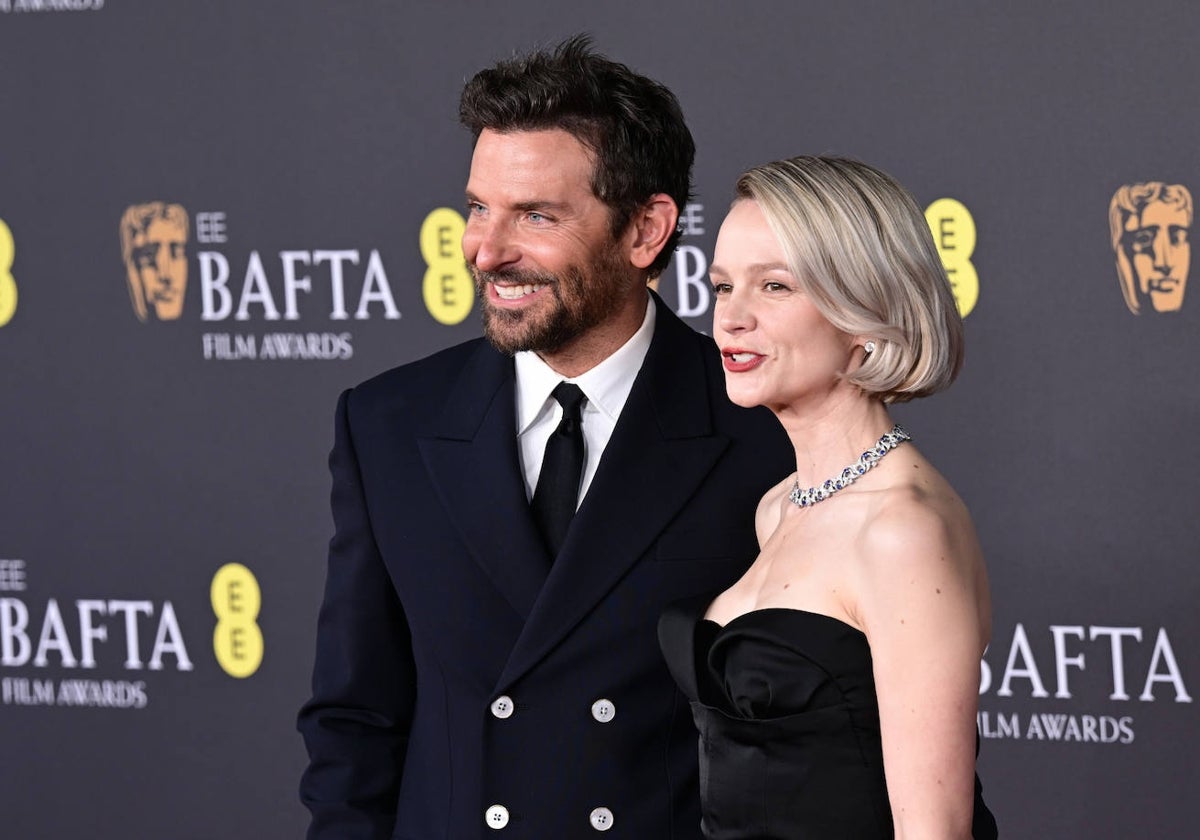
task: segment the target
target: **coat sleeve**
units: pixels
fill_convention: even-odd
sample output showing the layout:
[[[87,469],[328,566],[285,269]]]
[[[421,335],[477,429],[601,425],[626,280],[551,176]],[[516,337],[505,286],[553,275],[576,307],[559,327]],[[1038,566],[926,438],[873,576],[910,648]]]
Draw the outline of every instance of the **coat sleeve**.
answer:
[[[329,460],[332,482],[331,500],[335,531],[329,547],[326,583],[318,623],[311,697],[299,712],[298,723],[310,760],[300,783],[301,800],[312,814],[308,838],[388,838],[395,828],[396,807],[415,698],[415,673],[409,628],[398,597],[374,539],[351,424],[352,390],[342,393],[336,410],[335,441]]]

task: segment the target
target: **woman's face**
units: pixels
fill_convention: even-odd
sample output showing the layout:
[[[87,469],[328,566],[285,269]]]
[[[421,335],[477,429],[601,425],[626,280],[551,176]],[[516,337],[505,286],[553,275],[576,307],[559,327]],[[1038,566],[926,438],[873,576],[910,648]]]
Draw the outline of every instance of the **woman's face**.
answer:
[[[848,367],[855,338],[833,326],[816,308],[789,270],[784,252],[756,201],[743,199],[733,205],[718,234],[710,275],[716,300],[714,314],[713,335],[722,353],[728,395],[735,404],[748,407],[762,404],[776,411],[789,407],[815,406],[847,384],[837,375]]]

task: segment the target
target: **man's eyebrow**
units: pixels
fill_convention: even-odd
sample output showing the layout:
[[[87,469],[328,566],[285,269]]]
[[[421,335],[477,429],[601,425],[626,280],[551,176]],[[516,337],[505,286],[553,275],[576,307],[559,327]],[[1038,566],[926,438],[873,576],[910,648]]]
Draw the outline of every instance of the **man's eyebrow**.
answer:
[[[524,211],[555,211],[560,212],[568,208],[567,203],[547,200],[534,199],[517,202],[512,205],[513,209]]]
[[[561,212],[569,208],[569,203],[544,199],[530,199],[516,202],[510,205],[511,209],[524,212],[533,211],[550,211]],[[472,191],[468,190],[465,193],[465,202],[470,203],[476,203],[485,204]]]
[[[562,212],[570,207],[569,203],[563,202],[550,202],[544,199],[534,199],[529,202],[518,202],[513,205],[515,210],[550,210],[556,212]]]

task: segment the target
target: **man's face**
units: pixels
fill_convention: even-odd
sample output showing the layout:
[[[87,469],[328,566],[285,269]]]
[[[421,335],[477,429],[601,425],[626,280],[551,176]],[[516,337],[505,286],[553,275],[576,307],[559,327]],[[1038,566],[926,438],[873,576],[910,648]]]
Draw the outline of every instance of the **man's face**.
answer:
[[[552,130],[500,133],[484,129],[475,146],[467,188],[468,218],[462,246],[482,303],[485,334],[494,346],[506,353],[527,350],[553,355],[585,342],[594,334],[602,332],[639,277],[611,232],[609,210],[594,194],[591,185],[594,155],[566,131]]]
[[[186,233],[178,226],[163,218],[154,218],[145,230],[133,234],[129,271],[131,282],[136,282],[135,294],[140,292],[148,313],[152,311],[158,320],[172,320],[178,318],[182,311],[187,280],[186,246]]]
[[[1177,205],[1156,201],[1147,204],[1139,215],[1131,215],[1127,218],[1122,246],[1132,269],[1132,276],[1124,281],[1133,285],[1134,298],[1143,306],[1148,300],[1155,312],[1177,311],[1182,305],[1190,262],[1190,250],[1187,214]]]

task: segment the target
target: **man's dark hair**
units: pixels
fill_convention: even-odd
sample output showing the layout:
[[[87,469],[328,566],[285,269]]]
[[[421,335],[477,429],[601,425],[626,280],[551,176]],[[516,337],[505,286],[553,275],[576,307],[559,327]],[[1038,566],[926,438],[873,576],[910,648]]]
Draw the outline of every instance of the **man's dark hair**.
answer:
[[[477,73],[465,86],[460,103],[460,119],[477,139],[484,129],[502,132],[562,129],[595,153],[596,160],[591,185],[596,196],[609,207],[613,237],[622,234],[636,211],[658,192],[671,196],[681,214],[691,194],[691,170],[696,149],[676,97],[666,87],[592,51],[590,37],[578,34],[549,51],[541,50],[503,62]],[[677,228],[649,268],[649,277],[657,277],[666,267],[682,233]]]

